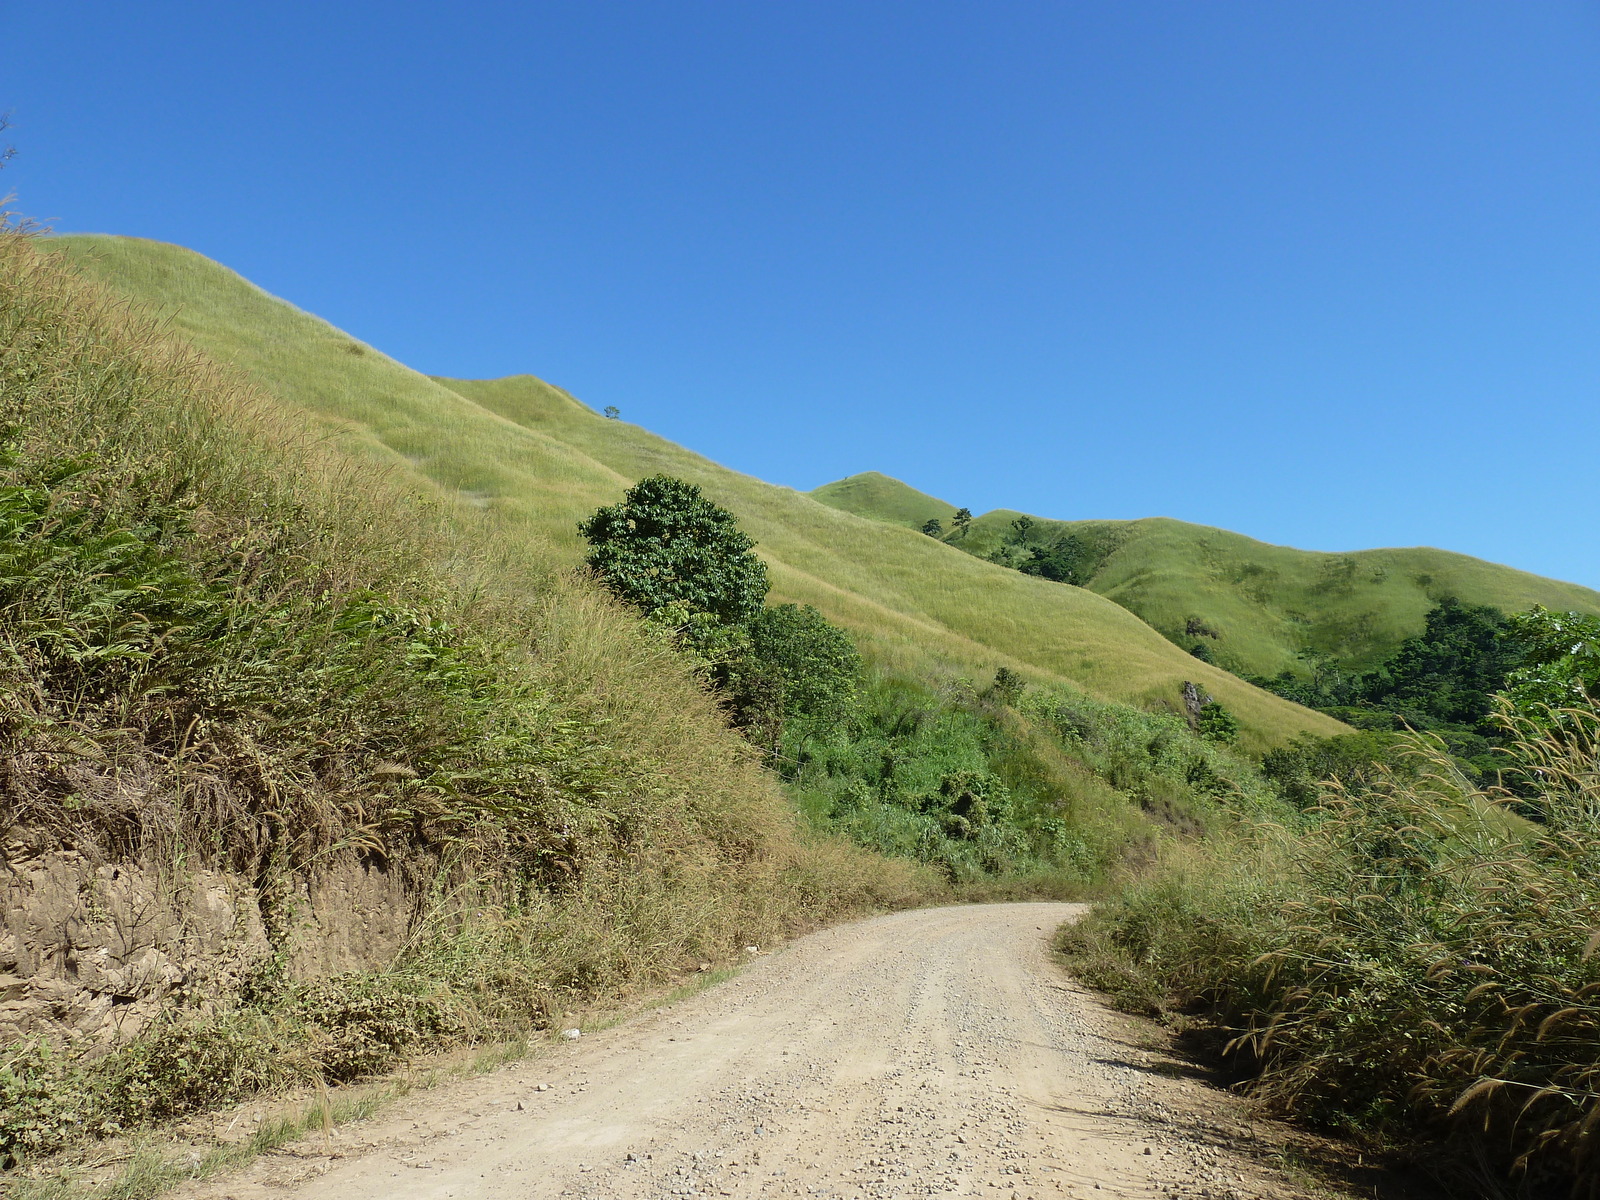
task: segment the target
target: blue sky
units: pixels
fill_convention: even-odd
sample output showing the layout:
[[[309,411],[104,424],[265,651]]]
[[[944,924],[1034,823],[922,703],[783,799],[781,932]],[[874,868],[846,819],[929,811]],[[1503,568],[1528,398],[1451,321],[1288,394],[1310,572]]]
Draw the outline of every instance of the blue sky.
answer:
[[[1315,550],[1430,543],[1600,587],[1600,6],[1575,3],[1195,3],[674,3],[73,4],[7,21],[0,90],[19,154],[0,181],[60,230],[137,234],[192,246],[421,370],[477,378],[529,371],[735,468],[799,489],[876,468],[976,511],[1005,506],[1063,518],[1168,515]]]

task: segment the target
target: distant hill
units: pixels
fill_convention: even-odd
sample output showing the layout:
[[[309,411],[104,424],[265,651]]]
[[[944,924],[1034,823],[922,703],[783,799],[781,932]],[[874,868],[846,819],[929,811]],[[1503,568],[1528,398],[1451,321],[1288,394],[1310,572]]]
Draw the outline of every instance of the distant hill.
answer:
[[[810,603],[856,634],[867,656],[885,667],[934,679],[963,674],[983,682],[1002,664],[1040,681],[1069,681],[1102,698],[1171,708],[1185,680],[1194,680],[1235,712],[1245,728],[1244,746],[1258,748],[1303,731],[1333,733],[1344,727],[1194,659],[1126,610],[1091,592],[1017,574],[925,537],[734,472],[629,423],[603,418],[564,392],[529,375],[490,381],[432,379],[413,371],[190,250],[137,239],[80,236],[51,239],[50,245],[137,301],[157,306],[204,351],[248,373],[280,402],[311,412],[341,444],[382,464],[396,477],[474,520],[494,521],[507,550],[580,563],[577,521],[645,475],[664,472],[692,480],[739,517],[771,567],[774,600]]]
[[[1455,553],[1431,548],[1382,549],[1335,553],[1310,552],[1265,543],[1228,531],[1160,517],[1129,521],[1064,521],[1033,517],[1026,543],[1040,546],[1073,534],[1085,548],[1084,587],[1133,611],[1174,643],[1186,648],[1205,643],[1219,663],[1241,673],[1271,675],[1293,665],[1302,650],[1329,656],[1358,671],[1376,664],[1405,638],[1422,631],[1426,612],[1447,596],[1512,612],[1540,604],[1553,608],[1600,613],[1600,592]],[[888,477],[872,472],[825,485],[810,493],[825,504],[916,529],[932,515],[944,520],[953,507]],[[945,543],[985,558],[1005,546],[1019,512],[998,509],[976,518],[966,536],[946,530]]]
[[[930,519],[938,519],[947,527],[957,511],[955,506],[921,492],[891,477],[875,472],[866,472],[814,489],[810,494],[821,502],[845,511],[918,530]]]

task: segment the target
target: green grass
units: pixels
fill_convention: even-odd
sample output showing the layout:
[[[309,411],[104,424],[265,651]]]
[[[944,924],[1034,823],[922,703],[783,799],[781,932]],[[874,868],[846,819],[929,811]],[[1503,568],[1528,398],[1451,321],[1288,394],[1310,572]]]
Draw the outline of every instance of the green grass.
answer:
[[[1357,671],[1375,666],[1406,638],[1422,631],[1425,614],[1447,596],[1512,612],[1540,604],[1553,609],[1600,612],[1600,592],[1455,553],[1427,547],[1322,553],[1266,544],[1236,533],[1165,518],[1124,521],[1062,521],[1038,518],[1029,541],[1042,544],[1071,533],[1107,551],[1095,565],[1086,588],[1123,606],[1185,649],[1203,640],[1221,665],[1245,674],[1272,675],[1294,666],[1301,650],[1331,656]],[[810,493],[822,502],[885,522],[916,527],[932,515],[945,520],[952,507],[884,476],[870,473],[826,485]],[[981,558],[1001,548],[1018,513],[996,509],[977,518],[966,536],[946,534],[947,543]],[[1215,638],[1187,633],[1192,618],[1217,634]]]
[[[48,243],[118,290],[164,313],[203,350],[244,370],[279,403],[310,413],[339,445],[385,467],[396,483],[434,499],[463,524],[483,531],[553,573],[582,561],[576,522],[645,475],[662,472],[688,479],[737,515],[771,568],[774,601],[810,603],[858,636],[865,654],[883,669],[928,678],[966,674],[982,681],[1005,665],[1042,684],[1073,683],[1104,699],[1172,709],[1184,680],[1194,680],[1238,714],[1247,748],[1263,748],[1303,731],[1327,735],[1342,727],[1191,658],[1123,608],[1088,591],[1021,576],[914,533],[841,511],[809,496],[738,474],[626,422],[606,420],[562,391],[528,375],[493,381],[436,380],[417,374],[189,250],[135,239],[70,236]]]
[[[921,492],[895,479],[877,472],[865,472],[814,489],[809,495],[830,506],[877,520],[901,525],[919,532],[928,519],[939,519],[948,530],[957,507]]]

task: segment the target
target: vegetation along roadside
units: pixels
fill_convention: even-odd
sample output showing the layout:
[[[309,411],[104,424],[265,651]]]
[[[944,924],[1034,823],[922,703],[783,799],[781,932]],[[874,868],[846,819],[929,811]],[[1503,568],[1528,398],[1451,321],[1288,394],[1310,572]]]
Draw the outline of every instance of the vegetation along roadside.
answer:
[[[848,913],[952,898],[1105,897],[1071,945],[1081,969],[1126,1003],[1208,1023],[1260,1096],[1309,1120],[1394,1144],[1471,1143],[1486,1179],[1579,1183],[1593,1178],[1594,699],[1600,692],[1594,617],[1552,606],[1516,614],[1438,594],[1417,620],[1425,626],[1338,675],[1344,692],[1293,692],[1336,677],[1309,660],[1264,690],[1170,643],[1228,644],[1200,630],[1162,636],[1069,579],[1103,573],[1133,542],[950,511],[929,535],[892,529],[720,469],[534,381],[427,381],[175,248],[126,243],[74,240],[65,254],[13,229],[0,236],[0,607],[4,607],[0,818],[8,923],[0,933],[0,1170],[30,1172],[59,1150],[263,1093],[372,1077],[422,1049],[524,1040],[576,1004],[626,994]],[[122,271],[150,296],[203,297],[167,322],[90,276]],[[1011,570],[950,548],[991,539]],[[220,369],[174,328],[239,364]],[[515,465],[480,457],[509,445]]]
[[[807,829],[686,661],[594,584],[557,563],[499,554],[491,531],[460,524],[426,491],[391,484],[326,448],[309,427],[14,228],[0,235],[0,405],[6,442],[0,498],[0,605],[5,613],[0,812],[6,864],[6,1049],[0,1057],[0,1166],[15,1168],[68,1144],[290,1084],[361,1077],[422,1046],[483,1040],[542,1026],[574,1000],[624,991],[854,910],[913,902],[943,887],[936,873]]]

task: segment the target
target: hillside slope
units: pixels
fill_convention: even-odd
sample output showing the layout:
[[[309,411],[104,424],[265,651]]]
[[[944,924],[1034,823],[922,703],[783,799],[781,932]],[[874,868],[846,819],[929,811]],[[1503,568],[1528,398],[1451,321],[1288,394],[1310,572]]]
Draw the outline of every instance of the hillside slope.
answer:
[[[63,236],[49,244],[135,300],[157,306],[204,351],[245,370],[274,397],[311,413],[343,444],[360,449],[416,489],[498,526],[500,538],[553,569],[581,561],[576,522],[642,476],[662,471],[691,480],[737,515],[772,568],[774,599],[810,603],[857,634],[868,656],[891,668],[982,677],[1004,664],[1041,681],[1071,682],[1102,698],[1171,706],[1185,680],[1193,679],[1236,712],[1245,728],[1247,746],[1259,747],[1302,731],[1331,733],[1342,727],[1191,658],[1124,609],[1094,594],[1007,571],[909,530],[895,529],[721,467],[637,427],[604,419],[561,391],[530,376],[475,382],[429,379],[351,339],[330,325],[262,292],[231,271],[180,247],[127,238]]]
[[[1600,613],[1600,592],[1459,554],[1427,547],[1321,553],[1271,545],[1228,531],[1160,517],[1129,521],[1061,521],[1034,517],[1028,543],[1042,545],[1073,534],[1089,548],[1087,588],[1129,609],[1173,641],[1187,648],[1204,639],[1219,663],[1242,673],[1271,675],[1292,665],[1302,650],[1335,658],[1357,671],[1375,665],[1407,637],[1422,631],[1426,612],[1447,596],[1512,612],[1536,605]],[[952,506],[873,472],[826,485],[810,493],[826,504],[913,529],[933,515],[945,519]],[[997,509],[976,518],[966,536],[946,533],[946,542],[982,558],[1002,547],[1019,512]]]
[[[261,392],[13,228],[0,230],[0,403],[8,428],[0,478],[0,781],[0,948],[7,998],[0,1014],[0,1195],[37,1156],[266,1091],[339,1082],[381,1070],[411,1050],[529,1036],[568,1004],[620,993],[854,911],[944,894],[934,871],[885,859],[810,827],[685,661],[593,581],[541,566],[483,526],[415,497],[424,484],[398,471],[387,482],[287,405]]]
[[[936,518],[947,526],[957,510],[956,506],[921,492],[900,481],[877,472],[864,472],[815,489],[809,494],[829,506],[920,531],[929,518]]]

